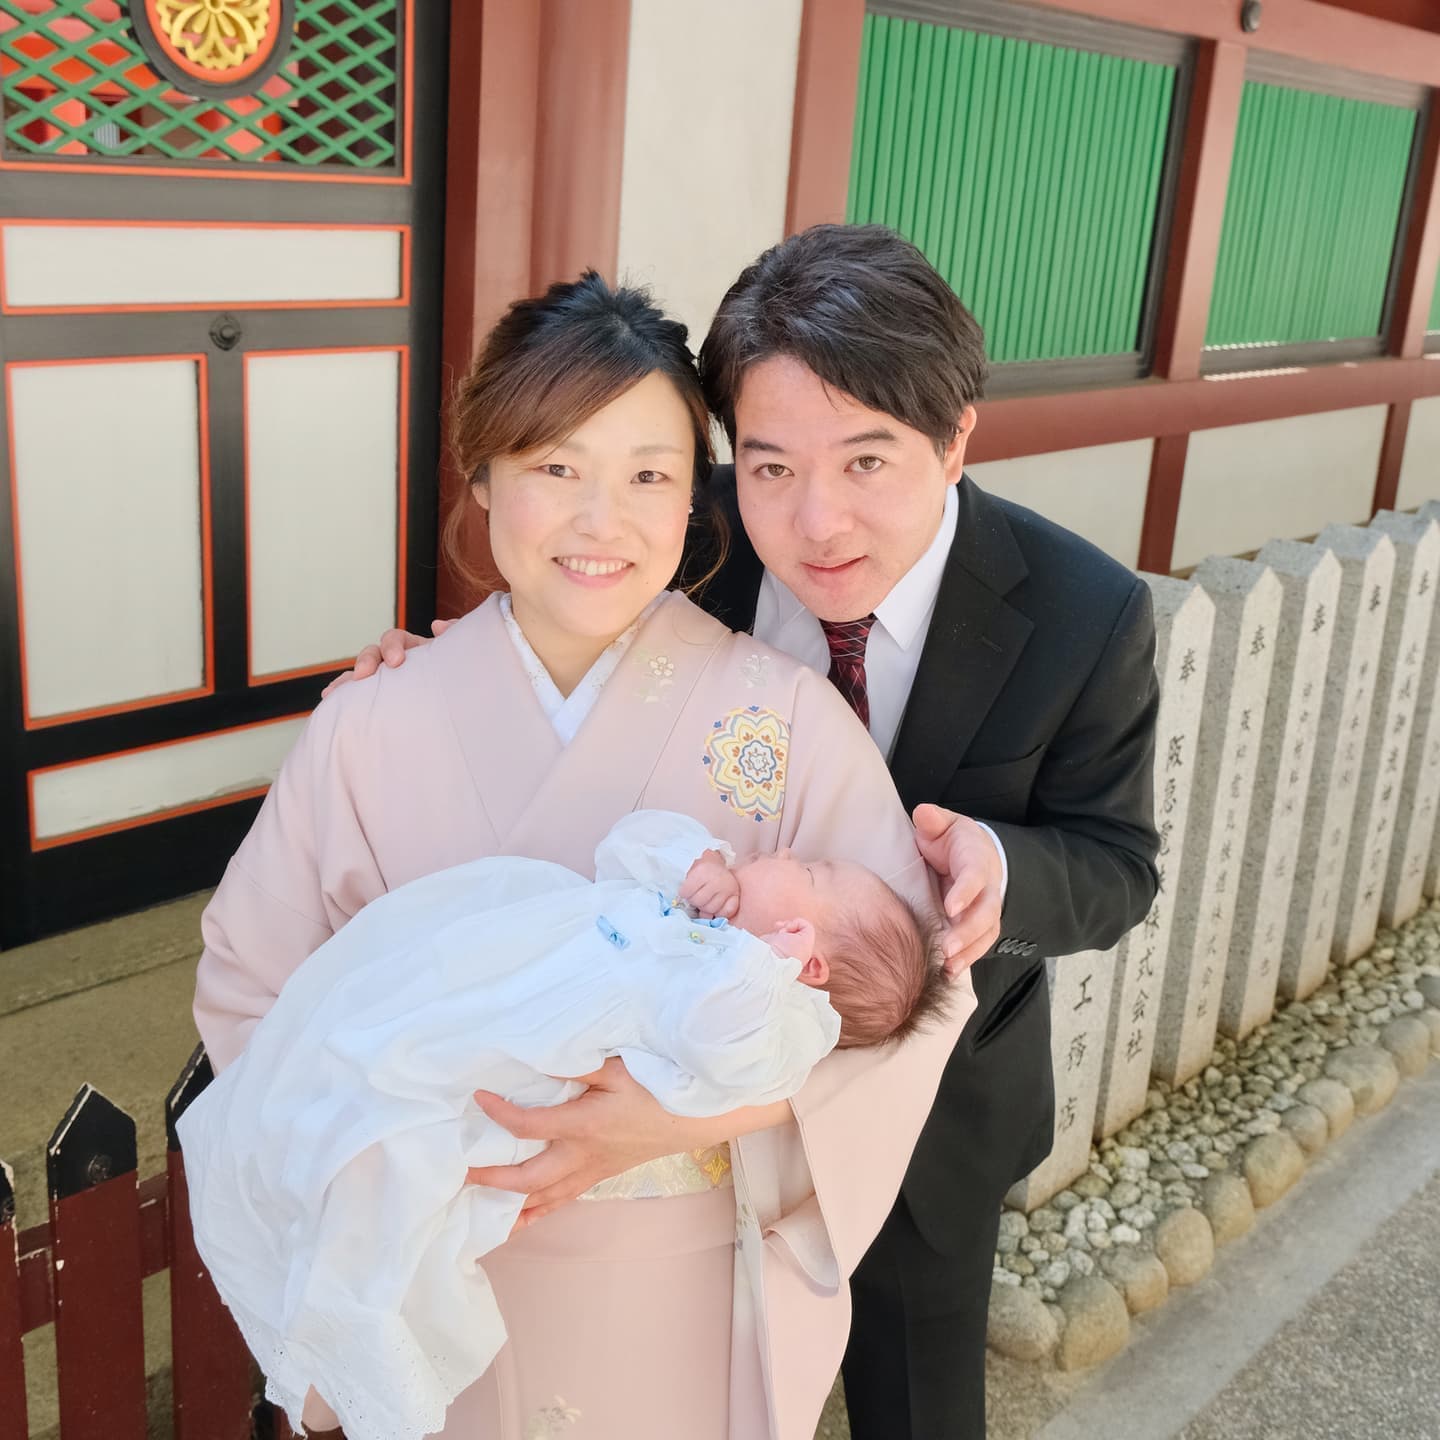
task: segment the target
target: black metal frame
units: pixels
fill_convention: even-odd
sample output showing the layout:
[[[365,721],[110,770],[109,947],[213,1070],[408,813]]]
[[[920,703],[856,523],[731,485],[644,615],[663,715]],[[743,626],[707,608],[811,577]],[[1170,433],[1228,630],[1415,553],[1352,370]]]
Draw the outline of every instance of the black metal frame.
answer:
[[[213,885],[254,817],[260,801],[245,799],[38,851],[31,850],[27,774],[44,767],[307,712],[315,705],[325,676],[248,684],[242,369],[246,353],[276,349],[402,344],[410,347],[406,583],[402,601],[406,625],[423,631],[434,614],[437,538],[440,338],[448,6],[415,6],[415,70],[411,111],[413,170],[410,186],[208,179],[204,177],[6,172],[4,218],[281,221],[323,223],[411,223],[410,300],[407,308],[245,310],[240,314],[243,336],[233,350],[220,349],[209,336],[217,310],[114,314],[14,315],[0,317],[0,367],[16,361],[198,352],[208,356],[215,687],[212,695],[29,730],[23,725],[17,596],[13,582],[0,584],[0,843],[0,949]],[[13,552],[8,442],[0,435],[0,571],[8,573]]]

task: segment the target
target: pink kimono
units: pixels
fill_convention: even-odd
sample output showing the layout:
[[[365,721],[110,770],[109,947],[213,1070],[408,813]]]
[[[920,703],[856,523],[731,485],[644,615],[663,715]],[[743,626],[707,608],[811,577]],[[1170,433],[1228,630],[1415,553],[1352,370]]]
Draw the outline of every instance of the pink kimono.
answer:
[[[912,899],[933,904],[930,881],[882,758],[837,691],[819,674],[722,626],[677,593],[653,608],[570,745],[562,747],[540,706],[493,597],[399,669],[343,688],[316,710],[207,910],[194,1013],[215,1066],[232,1061],[292,970],[371,899],[407,881],[484,855],[515,854],[550,860],[590,875],[594,848],[618,816],[640,807],[686,812],[743,855],[791,845],[802,858],[842,857],[867,865]],[[498,1440],[810,1440],[843,1353],[849,1322],[848,1278],[889,1211],[952,1046],[975,1004],[968,978],[960,979],[947,1023],[896,1047],[838,1051],[820,1062],[792,1104],[795,1120],[683,1161],[697,1182],[667,1191],[608,1182],[599,1193],[658,1198],[584,1198],[532,1226],[486,1259],[511,1339],[488,1374],[452,1406],[444,1436]]]

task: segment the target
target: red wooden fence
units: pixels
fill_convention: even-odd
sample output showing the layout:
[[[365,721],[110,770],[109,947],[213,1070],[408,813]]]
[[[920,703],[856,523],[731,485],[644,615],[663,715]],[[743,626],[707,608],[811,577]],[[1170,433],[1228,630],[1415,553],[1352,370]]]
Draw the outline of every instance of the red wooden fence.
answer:
[[[147,1430],[142,1279],[170,1270],[174,1440],[290,1440],[291,1432],[281,1415],[256,1397],[249,1354],[196,1253],[189,1219],[187,1191],[174,1124],[212,1077],[209,1062],[197,1047],[166,1099],[167,1169],[143,1182],[138,1181],[135,1122],[91,1086],[82,1086],[46,1148],[50,1221],[19,1231],[10,1174],[0,1164],[0,1440],[29,1440],[22,1336],[52,1322],[55,1329],[61,1440],[145,1440]]]

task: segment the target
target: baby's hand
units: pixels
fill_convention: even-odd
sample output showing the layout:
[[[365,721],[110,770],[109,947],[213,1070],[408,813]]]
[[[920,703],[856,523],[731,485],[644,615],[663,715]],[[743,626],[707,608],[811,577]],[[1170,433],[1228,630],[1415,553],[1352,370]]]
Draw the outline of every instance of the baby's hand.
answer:
[[[694,862],[681,887],[679,897],[703,915],[733,919],[738,911],[740,895],[739,881],[718,852],[708,849]]]

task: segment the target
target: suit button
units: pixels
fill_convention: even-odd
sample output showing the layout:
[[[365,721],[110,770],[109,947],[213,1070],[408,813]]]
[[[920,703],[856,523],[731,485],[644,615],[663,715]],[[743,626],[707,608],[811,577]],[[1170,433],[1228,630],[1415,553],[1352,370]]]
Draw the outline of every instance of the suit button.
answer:
[[[1039,947],[1036,943],[1032,942],[1026,945],[1023,950],[1024,956],[1029,957],[1034,955]]]

